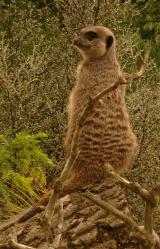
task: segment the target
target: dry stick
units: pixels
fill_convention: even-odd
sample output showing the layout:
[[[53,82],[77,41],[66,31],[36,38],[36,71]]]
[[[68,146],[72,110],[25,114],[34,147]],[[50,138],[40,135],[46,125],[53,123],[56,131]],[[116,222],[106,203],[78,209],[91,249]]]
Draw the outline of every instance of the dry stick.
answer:
[[[142,133],[141,138],[139,144],[139,148],[137,156],[137,158],[140,158],[141,156],[143,146],[145,138],[146,132],[146,124],[148,113],[148,109],[149,103],[145,104],[147,103],[144,104],[146,105],[143,119],[142,123],[143,121],[142,129]]]
[[[120,211],[111,204],[110,203],[105,201],[93,194],[89,191],[88,190],[84,192],[83,195],[97,204],[105,210],[110,212],[122,220],[126,223],[132,228],[133,228],[133,229],[138,227],[138,226],[134,220]]]
[[[106,211],[108,212],[108,211],[115,215],[115,216],[119,218],[131,227],[131,229],[136,230],[134,231],[138,232],[138,237],[142,237],[142,236],[148,241],[149,245],[153,246],[155,244],[154,237],[146,231],[141,229],[141,227],[130,217],[126,215],[122,212],[120,211],[111,204],[110,203],[105,201],[93,194],[89,191],[86,191],[82,194],[86,197],[91,200]]]
[[[130,75],[131,74],[126,74],[126,75],[125,79],[130,81],[131,84],[134,80],[136,80],[141,77],[144,73],[146,65],[147,64],[149,59],[150,51],[147,51],[144,56],[143,58],[143,62],[138,71],[139,72],[134,73]]]
[[[34,249],[36,248],[28,246],[21,244],[17,243],[17,234],[16,236],[14,228],[11,234],[9,234],[9,236],[8,243],[4,244],[0,244],[0,249]]]
[[[59,206],[58,219],[59,223],[58,221],[58,234],[57,234],[52,247],[52,245],[50,245],[50,247],[57,248],[57,249],[60,248],[61,244],[62,233],[63,229],[64,221],[64,213],[63,206],[63,202],[60,198],[59,202]]]
[[[96,25],[98,20],[99,10],[100,12],[100,6],[101,0],[97,0],[97,3],[95,7],[94,17],[94,21],[93,24]]]
[[[59,179],[56,181],[54,187],[48,204],[45,211],[44,217],[42,217],[42,221],[41,224],[43,224],[43,225],[47,232],[46,231],[47,239],[48,243],[53,243],[53,238],[51,228],[55,210],[55,206],[64,183],[67,179],[70,171],[72,170],[74,163],[76,160],[78,156],[77,149],[77,143],[79,135],[79,129],[76,129],[76,130],[73,137],[72,147],[71,152],[69,156],[62,172]]]
[[[144,188],[138,183],[131,182],[122,177],[114,171],[114,170],[111,165],[107,163],[105,166],[105,169],[107,173],[108,174],[116,179],[124,186],[129,189],[133,192],[137,194],[145,201],[146,205],[145,207],[144,230],[154,238],[156,238],[156,234],[153,229],[153,214],[155,207],[157,207],[159,202],[160,194],[160,187],[158,186],[152,190],[150,191],[149,191]]]
[[[146,201],[145,206],[145,211],[144,224],[144,228],[149,234],[153,235],[154,230],[153,229],[153,214],[155,206],[153,206],[150,202]]]
[[[76,139],[75,138],[75,143],[73,147],[70,155],[65,165],[60,177],[55,183],[53,191],[51,197],[47,206],[45,214],[45,218],[47,218],[49,224],[51,225],[53,214],[54,216],[54,212],[56,201],[58,200],[60,192],[62,188],[64,183],[68,177],[70,170],[72,170],[72,168],[77,157],[76,153],[77,147]],[[76,131],[75,134],[76,136]]]
[[[149,192],[149,199],[146,199],[145,209],[144,226],[145,230],[151,234],[153,235],[154,234],[153,225],[153,213],[155,208],[159,205],[160,195],[160,186],[158,186],[156,187],[150,191]],[[159,245],[160,247],[160,243],[159,241]]]
[[[73,0],[72,1],[72,2],[74,5],[76,9],[81,21],[84,26],[86,26],[86,24],[83,18],[83,16],[79,10],[77,5],[75,1]]]
[[[35,249],[35,248],[21,244],[17,243],[16,241],[12,239],[12,240],[9,241],[8,244],[0,244],[0,249]]]
[[[108,163],[106,163],[105,166],[106,173],[111,176],[117,179],[121,184],[127,188],[128,188],[133,192],[141,196],[144,200],[149,201],[149,200],[154,202],[150,196],[150,192],[144,188],[138,183],[131,182],[127,180],[114,171],[113,167]]]
[[[3,244],[5,245],[1,244],[0,245],[0,249],[2,248],[3,249],[36,249],[33,247],[28,246],[21,244],[17,243],[15,240],[11,240],[11,242],[10,240],[8,244]]]

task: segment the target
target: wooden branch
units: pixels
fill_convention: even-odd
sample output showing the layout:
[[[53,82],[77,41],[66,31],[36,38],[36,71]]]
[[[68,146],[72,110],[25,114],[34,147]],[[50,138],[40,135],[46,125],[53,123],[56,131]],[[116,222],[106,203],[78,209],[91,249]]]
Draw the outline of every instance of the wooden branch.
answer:
[[[94,20],[93,25],[96,25],[98,20],[98,17],[100,9],[100,1],[102,0],[97,0],[97,2],[95,6],[94,7],[94,11],[95,9],[94,14]]]
[[[154,230],[153,229],[153,217],[154,207],[150,202],[146,201],[145,211],[144,222],[144,228],[149,234],[153,235]]]
[[[0,244],[0,249],[35,249],[35,248],[21,244],[17,243],[14,239],[12,239],[8,241],[8,244]]]
[[[78,7],[76,2],[73,0],[72,1],[72,2],[74,5],[76,9],[77,13],[79,16],[81,21],[85,28],[86,24],[80,11]]]
[[[88,191],[87,191],[83,193],[83,195],[94,202],[106,211],[109,212],[110,212],[123,221],[130,227],[131,227],[131,229],[135,231],[134,236],[136,236],[140,238],[145,238],[151,249],[155,244],[156,243],[155,238],[154,236],[153,236],[144,229],[137,224],[132,218],[124,214],[124,213],[120,211],[108,202],[105,201]]]
[[[35,249],[32,247],[21,244],[17,243],[13,238],[9,243],[12,247],[12,248],[19,249]]]
[[[54,186],[54,188],[50,199],[45,212],[45,216],[48,221],[48,223],[51,227],[52,222],[52,218],[54,214],[55,206],[57,199],[58,201],[59,195],[60,193],[64,183],[67,180],[69,173],[72,169],[75,161],[77,157],[76,152],[77,148],[77,144],[76,142],[77,138],[76,137],[76,132],[75,135],[75,142],[70,155],[65,165],[60,177],[56,182]]]
[[[144,188],[138,183],[131,182],[122,177],[114,171],[114,170],[111,165],[107,163],[105,166],[106,173],[118,180],[122,185],[129,189],[133,192],[137,194],[145,201],[145,205],[144,226],[144,231],[145,231],[153,237],[160,247],[160,241],[156,239],[158,238],[158,235],[154,232],[153,227],[153,214],[155,207],[157,207],[159,203],[160,197],[160,186],[158,186],[151,190],[152,191],[147,190]]]
[[[148,102],[144,104],[145,108],[143,119],[142,122],[143,122],[142,127],[142,133],[139,143],[139,148],[137,156],[137,158],[140,158],[142,153],[142,150],[144,142],[146,135],[145,137],[146,133],[146,128],[147,124],[146,126],[147,121],[148,111],[149,102]]]
[[[128,81],[131,83],[138,79],[143,75],[145,71],[146,65],[147,64],[149,59],[150,51],[147,51],[144,55],[144,57],[142,59],[142,64],[141,64],[139,69],[136,73],[130,74],[126,74],[124,75],[127,82]]]
[[[61,244],[62,236],[64,221],[64,213],[63,206],[63,202],[61,199],[59,202],[59,206],[58,219],[59,223],[58,221],[58,234],[57,234],[53,244],[53,248],[57,249],[60,248]]]
[[[35,73],[35,77],[29,81],[29,84],[33,83],[34,81],[38,81],[40,77],[46,73],[54,63],[54,61],[52,60],[48,62],[46,67],[40,72],[36,74]]]
[[[111,204],[110,203],[105,201],[88,191],[86,191],[82,194],[86,197],[94,202],[99,206],[101,207],[108,212],[108,211],[110,212],[122,220],[132,228],[134,228],[138,227],[138,225],[131,218],[123,213],[123,212],[120,211]]]
[[[141,196],[141,198],[145,200],[146,201],[153,201],[153,205],[154,203],[155,205],[153,198],[150,197],[150,192],[144,188],[138,183],[134,182],[131,182],[127,180],[114,171],[113,167],[108,163],[106,163],[105,166],[106,173],[118,180],[120,183],[121,184],[132,191],[133,192]]]
[[[7,222],[3,223],[5,224],[0,225],[0,232],[2,232],[7,229],[17,224],[18,223],[24,222],[29,219],[27,218],[30,217],[30,213],[32,213],[32,214],[31,218],[32,217],[37,214],[43,212],[41,211],[45,210],[45,207],[43,206],[39,206],[34,208],[33,206],[29,208],[23,212],[21,212],[23,213],[19,215],[19,214],[12,219]],[[35,210],[35,214],[33,214],[34,212]]]

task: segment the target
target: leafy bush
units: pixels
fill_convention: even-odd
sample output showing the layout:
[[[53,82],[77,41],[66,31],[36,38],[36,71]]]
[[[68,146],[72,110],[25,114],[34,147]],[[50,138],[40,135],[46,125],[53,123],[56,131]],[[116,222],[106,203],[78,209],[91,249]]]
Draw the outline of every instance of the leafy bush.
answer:
[[[19,211],[19,209],[33,202],[33,199],[38,199],[39,194],[41,191],[45,191],[46,181],[45,173],[47,169],[55,167],[55,165],[42,150],[40,144],[41,139],[48,137],[43,133],[39,133],[35,135],[31,135],[25,132],[20,132],[22,133],[17,133],[15,138],[7,137],[3,135],[0,135],[0,206],[2,207],[2,213],[0,216],[2,218],[6,217],[6,212],[9,216],[10,213]]]
[[[132,0],[130,8],[131,6],[132,11],[134,14],[133,21],[133,25],[137,27],[139,29],[139,33],[143,41],[142,46],[150,48],[152,56],[156,58],[157,62],[158,63],[159,63],[160,57],[160,48],[159,50],[160,44],[160,14],[159,9],[160,5],[159,0],[147,0],[149,1],[143,0]]]

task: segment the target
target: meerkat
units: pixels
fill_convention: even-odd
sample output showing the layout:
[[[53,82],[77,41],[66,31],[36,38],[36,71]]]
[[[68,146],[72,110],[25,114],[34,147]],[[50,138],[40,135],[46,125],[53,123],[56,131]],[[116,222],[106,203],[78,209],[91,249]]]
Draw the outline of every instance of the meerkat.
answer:
[[[70,179],[67,180],[63,190],[65,194],[81,188],[86,185],[101,181],[105,176],[104,164],[107,162],[110,163],[117,173],[122,173],[128,170],[132,165],[134,156],[137,149],[137,140],[132,130],[127,111],[125,101],[125,90],[126,86],[122,85],[115,90],[107,94],[94,106],[93,110],[86,119],[80,132],[78,146],[78,157],[75,163]],[[74,41],[74,45],[79,51],[83,58],[78,67],[76,81],[76,83],[69,97],[68,110],[68,127],[65,145],[66,151],[68,155],[70,155],[73,136],[76,128],[76,123],[79,119],[83,110],[87,104],[89,96],[94,97],[100,92],[114,83],[123,75],[116,57],[115,38],[111,30],[102,26],[91,26],[81,30],[79,38]]]
[[[110,163],[117,173],[122,173],[128,170],[132,165],[133,159],[137,149],[137,140],[132,130],[127,111],[125,101],[125,90],[126,86],[121,85],[113,91],[107,94],[96,104],[91,112],[86,119],[80,131],[78,145],[78,155],[69,179],[65,183],[62,191],[61,196],[80,189],[87,185],[97,183],[103,180],[106,177],[104,167],[105,163]],[[71,152],[71,148],[73,136],[76,128],[76,124],[88,102],[88,98],[96,96],[101,91],[115,83],[123,75],[116,57],[115,37],[111,30],[102,26],[92,26],[81,29],[79,38],[74,41],[74,45],[78,50],[82,56],[82,60],[78,66],[76,79],[76,83],[71,92],[69,98],[68,109],[68,128],[65,143],[65,148],[68,156]],[[39,207],[42,205],[47,205],[50,196],[50,192],[45,196],[43,197],[37,205],[23,216],[19,218],[19,222],[27,220],[40,211]]]

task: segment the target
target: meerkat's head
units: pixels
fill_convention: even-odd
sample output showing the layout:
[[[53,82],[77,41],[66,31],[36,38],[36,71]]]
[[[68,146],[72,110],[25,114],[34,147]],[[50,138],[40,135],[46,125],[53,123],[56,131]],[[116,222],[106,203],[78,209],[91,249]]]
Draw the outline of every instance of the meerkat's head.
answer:
[[[80,33],[80,35],[78,39],[75,39],[73,43],[78,49],[84,58],[93,59],[97,59],[103,56],[114,46],[115,40],[114,36],[111,30],[102,26],[91,26],[89,27],[83,28]]]

